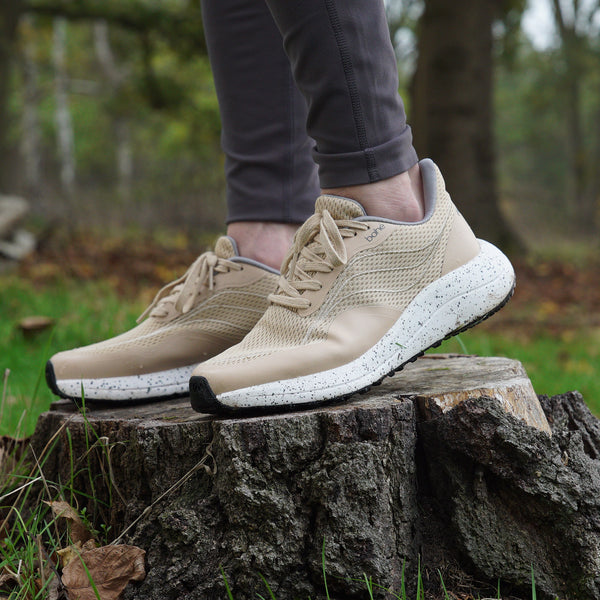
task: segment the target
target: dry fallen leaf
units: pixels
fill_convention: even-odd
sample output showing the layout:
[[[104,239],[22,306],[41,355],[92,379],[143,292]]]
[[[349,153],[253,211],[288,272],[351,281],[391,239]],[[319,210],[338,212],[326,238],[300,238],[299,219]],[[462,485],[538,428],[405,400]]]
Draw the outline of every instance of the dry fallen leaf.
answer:
[[[79,560],[72,560],[63,570],[62,581],[68,592],[69,600],[98,600],[91,584],[90,579],[92,580],[102,600],[118,600],[122,592],[130,581],[142,581],[145,577],[145,551],[135,546],[118,545],[114,546],[105,546],[81,552]],[[84,567],[83,562],[89,572],[89,576]]]
[[[46,590],[47,596],[47,600],[59,600],[65,597],[61,592],[61,585],[57,577],[54,577],[47,586]]]
[[[86,527],[77,513],[70,505],[70,504],[64,501],[49,501],[45,502],[50,506],[55,517],[65,518],[71,524],[71,539],[74,544],[83,543],[92,538],[92,536],[87,527]]]
[[[18,326],[25,335],[32,335],[50,328],[55,322],[54,318],[40,315],[32,315],[21,319],[18,323]]]
[[[81,544],[75,544],[56,551],[59,557],[61,567],[64,569],[72,560],[77,559],[81,552]]]
[[[65,568],[72,560],[79,559],[79,556],[85,551],[95,549],[97,545],[94,539],[88,539],[83,545],[79,542],[62,549],[56,551],[60,561],[61,568]]]
[[[83,551],[91,550],[96,548],[100,546],[99,545],[94,539],[90,539],[83,543],[82,548]]]

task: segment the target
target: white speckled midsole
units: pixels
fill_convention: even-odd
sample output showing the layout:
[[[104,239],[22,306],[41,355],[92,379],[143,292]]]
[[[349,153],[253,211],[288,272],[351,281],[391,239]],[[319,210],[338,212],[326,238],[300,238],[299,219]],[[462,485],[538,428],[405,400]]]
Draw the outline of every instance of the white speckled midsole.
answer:
[[[61,393],[72,398],[81,398],[83,393],[83,399],[108,401],[119,400],[138,400],[165,397],[181,396],[189,393],[189,380],[192,372],[197,364],[168,370],[132,376],[88,379],[67,379],[57,380],[56,384]]]
[[[221,404],[234,408],[242,408],[298,405],[328,400],[355,392],[377,381],[448,335],[480,319],[500,306],[511,292],[515,281],[514,271],[509,261],[499,249],[485,241],[479,240],[481,251],[475,258],[425,287],[409,305],[389,331],[369,350],[351,362],[336,368],[291,379],[271,382],[219,394],[217,398]]]

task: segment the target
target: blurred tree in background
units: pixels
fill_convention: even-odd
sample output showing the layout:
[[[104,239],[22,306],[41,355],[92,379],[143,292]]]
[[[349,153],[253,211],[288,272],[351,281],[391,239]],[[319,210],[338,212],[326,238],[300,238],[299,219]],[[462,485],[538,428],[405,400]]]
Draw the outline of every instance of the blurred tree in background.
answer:
[[[0,6],[0,191],[7,189],[11,184],[9,174],[12,169],[12,162],[10,158],[10,147],[8,142],[9,116],[9,107],[11,87],[11,66],[13,59],[17,36],[17,29],[21,12],[21,3],[16,0],[12,2],[3,2]]]
[[[0,121],[10,125],[6,133],[7,146],[0,163],[6,166],[6,156],[20,156],[20,169],[7,168],[8,177],[0,181],[0,190],[22,193],[33,201],[36,212],[44,218],[77,224],[134,223],[143,226],[174,226],[190,229],[201,227],[214,230],[223,222],[223,179],[219,147],[220,119],[203,37],[199,1],[171,0],[156,2],[101,0],[25,0],[21,6],[20,23],[11,48],[12,67],[11,86],[6,115]]]
[[[20,193],[33,201],[35,213],[46,222],[106,226],[175,227],[191,231],[215,230],[222,227],[224,184],[219,146],[220,122],[202,29],[199,0],[14,0],[0,4],[0,192]],[[390,29],[399,54],[402,89],[420,155],[433,157],[442,168],[454,198],[480,235],[509,246],[519,239],[533,245],[564,235],[597,237],[600,208],[600,44],[598,35],[600,0],[535,0],[551,9],[555,25],[544,48],[535,48],[519,27],[527,0],[388,0]]]
[[[600,226],[600,78],[600,2],[596,0],[547,0],[554,19],[554,30],[547,47],[542,50],[537,49],[521,34],[511,54],[498,56],[496,96],[497,113],[496,126],[499,149],[501,180],[500,188],[506,203],[510,205],[516,227],[524,226],[523,235],[531,234],[534,225],[541,232],[548,231],[577,240],[588,240],[597,243]],[[553,236],[549,235],[549,245]]]
[[[414,126],[416,150],[423,156],[430,156],[437,162],[445,176],[449,192],[456,198],[460,208],[479,236],[505,247],[516,245],[513,234],[499,208],[496,184],[496,150],[493,130],[494,52],[493,25],[512,11],[520,15],[524,8],[524,0],[475,1],[471,0],[427,0],[418,27],[418,59],[412,87],[412,107],[411,120]]]

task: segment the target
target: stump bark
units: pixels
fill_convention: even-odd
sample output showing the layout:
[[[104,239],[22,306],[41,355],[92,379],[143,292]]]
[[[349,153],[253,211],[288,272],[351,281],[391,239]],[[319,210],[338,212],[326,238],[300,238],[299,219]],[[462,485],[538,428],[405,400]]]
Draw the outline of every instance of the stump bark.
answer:
[[[123,539],[147,550],[147,580],[125,590],[128,600],[226,598],[223,571],[236,600],[269,595],[260,576],[267,580],[277,598],[324,598],[323,563],[330,598],[366,598],[363,573],[385,588],[400,592],[403,573],[409,590],[415,583],[419,560],[428,590],[440,589],[439,569],[447,587],[494,595],[500,578],[503,596],[530,598],[532,566],[535,572],[538,598],[600,599],[600,426],[577,393],[538,400],[520,362],[497,358],[427,356],[354,401],[298,413],[224,420],[193,413],[185,400],[117,410],[88,410],[84,418],[68,402],[58,402],[40,418],[32,443],[37,456],[52,439],[44,467],[46,477],[94,497],[87,510],[119,532],[132,523]],[[391,597],[377,589],[374,597]]]

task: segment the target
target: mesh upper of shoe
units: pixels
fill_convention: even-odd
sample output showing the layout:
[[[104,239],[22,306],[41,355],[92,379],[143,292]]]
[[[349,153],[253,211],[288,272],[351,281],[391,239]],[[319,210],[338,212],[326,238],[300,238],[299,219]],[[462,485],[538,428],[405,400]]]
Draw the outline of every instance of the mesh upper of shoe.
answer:
[[[298,310],[272,303],[250,333],[239,343],[209,361],[210,366],[231,366],[255,358],[271,355],[285,348],[292,348],[326,339],[329,326],[334,319],[346,310],[357,307],[386,306],[402,311],[424,286],[438,278],[442,269],[447,241],[455,212],[442,178],[437,175],[436,204],[432,214],[426,221],[418,224],[398,224],[392,234],[377,247],[359,251],[349,259],[319,308],[309,315],[301,315]],[[316,215],[327,210],[336,222],[353,219],[364,214],[361,207],[353,201],[331,196],[322,196],[316,203]],[[302,248],[293,247],[290,257],[293,265],[293,254],[298,255]],[[294,279],[294,274],[287,272],[284,277]],[[280,286],[277,294],[283,293]]]
[[[114,353],[117,348],[123,350],[158,347],[167,337],[172,337],[175,332],[190,331],[197,331],[222,338],[239,340],[247,333],[264,312],[268,304],[267,297],[275,288],[277,275],[265,271],[265,276],[251,283],[238,287],[226,287],[217,291],[210,290],[209,279],[217,273],[232,269],[240,269],[240,264],[230,261],[236,254],[230,239],[224,236],[219,238],[214,251],[201,255],[184,276],[161,290],[153,302],[143,315],[148,314],[147,318],[131,330],[107,340],[76,349],[78,353],[87,352],[99,355]],[[204,277],[188,283],[188,287],[192,287],[195,295],[192,305],[186,312],[174,308],[183,287],[189,280],[190,275],[198,275],[209,260],[211,264],[204,272]],[[160,296],[166,290],[165,296]]]

